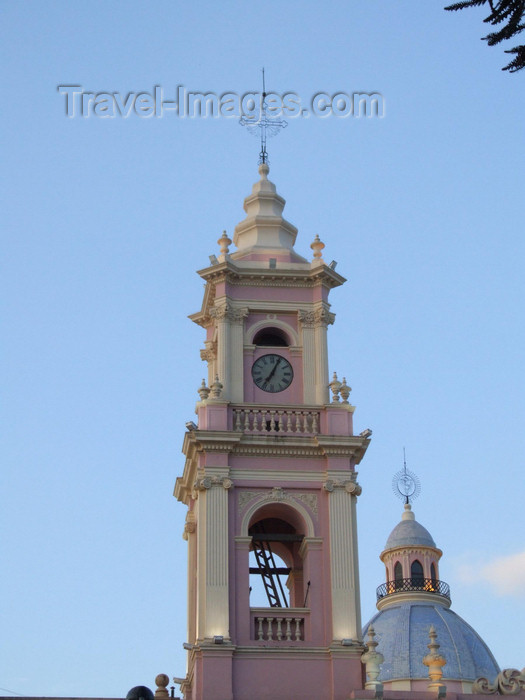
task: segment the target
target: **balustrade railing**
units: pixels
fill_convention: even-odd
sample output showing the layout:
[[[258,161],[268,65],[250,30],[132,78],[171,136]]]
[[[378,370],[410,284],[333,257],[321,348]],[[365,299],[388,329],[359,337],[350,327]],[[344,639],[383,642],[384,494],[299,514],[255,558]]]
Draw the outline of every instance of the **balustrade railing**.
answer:
[[[436,579],[419,577],[414,577],[388,581],[379,586],[376,590],[377,601],[389,595],[402,592],[409,592],[413,591],[433,593],[440,595],[450,600],[450,588],[448,584],[442,581]]]
[[[280,609],[282,613],[278,615],[277,609],[274,608],[271,615],[269,610],[265,609],[251,609],[252,638],[257,641],[296,642],[304,642],[305,634],[304,630],[306,610]]]
[[[233,407],[233,431],[257,434],[306,435],[316,435],[319,431],[319,411],[308,409],[294,409],[255,407]]]

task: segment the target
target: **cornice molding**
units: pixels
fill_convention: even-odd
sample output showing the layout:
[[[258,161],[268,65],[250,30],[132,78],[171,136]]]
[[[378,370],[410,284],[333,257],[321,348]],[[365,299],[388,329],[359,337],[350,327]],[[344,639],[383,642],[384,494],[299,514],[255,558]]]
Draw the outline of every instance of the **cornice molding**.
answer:
[[[320,284],[332,288],[342,285],[347,279],[340,275],[326,265],[318,265],[314,267],[301,262],[302,269],[298,269],[297,262],[294,267],[284,268],[285,262],[282,268],[274,269],[259,267],[238,266],[230,259],[221,263],[199,270],[198,274],[209,283],[215,284],[226,282],[235,286],[241,285],[246,286],[272,286],[272,283],[281,286],[316,286]]]

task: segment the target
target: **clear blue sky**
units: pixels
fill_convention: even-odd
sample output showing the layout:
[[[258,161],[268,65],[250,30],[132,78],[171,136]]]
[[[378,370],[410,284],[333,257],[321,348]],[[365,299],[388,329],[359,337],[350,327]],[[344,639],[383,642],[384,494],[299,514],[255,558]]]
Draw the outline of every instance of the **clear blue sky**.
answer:
[[[200,308],[203,285],[194,270],[205,267],[223,228],[230,233],[243,215],[242,202],[256,179],[258,143],[233,119],[67,117],[57,85],[74,84],[94,92],[150,92],[160,84],[170,96],[180,84],[193,91],[242,92],[259,89],[260,67],[266,65],[268,89],[309,97],[318,92],[380,92],[387,108],[383,119],[295,118],[270,144],[271,178],[287,201],[286,217],[300,228],[296,249],[307,257],[316,232],[349,282],[331,295],[337,322],[330,329],[330,367],[351,384],[357,431],[371,426],[374,440],[360,468],[359,530],[363,619],[373,616],[376,586],[385,578],[378,556],[403,507],[390,488],[406,445],[408,466],[420,476],[423,490],[413,509],[444,551],[440,576],[452,586],[453,609],[480,632],[502,666],[523,667],[525,548],[523,502],[524,420],[523,127],[525,74],[510,75],[499,70],[508,60],[500,47],[486,47],[482,11],[443,12],[444,1],[228,2],[4,2],[1,22],[3,179],[2,541],[0,686],[20,694],[124,696],[134,684],[153,686],[156,673],[184,676],[186,543],[181,538],[185,508],[172,497],[173,484],[184,466],[180,446],[206,368],[198,356],[204,334],[186,318]]]

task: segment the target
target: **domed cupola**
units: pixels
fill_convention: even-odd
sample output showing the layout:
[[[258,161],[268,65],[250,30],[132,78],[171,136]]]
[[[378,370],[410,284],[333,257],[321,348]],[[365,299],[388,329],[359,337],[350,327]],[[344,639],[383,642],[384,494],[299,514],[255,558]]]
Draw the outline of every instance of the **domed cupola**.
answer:
[[[365,639],[369,626],[373,626],[378,644],[378,650],[384,657],[378,680],[389,690],[425,690],[428,685],[428,669],[422,661],[428,651],[429,629],[433,626],[440,645],[440,652],[446,660],[442,681],[451,692],[470,693],[474,680],[480,677],[495,678],[499,671],[498,665],[487,646],[471,626],[450,609],[451,602],[449,585],[439,579],[439,563],[442,553],[426,528],[416,521],[410,503],[406,503],[401,520],[392,531],[380,556],[386,568],[386,581],[376,589],[378,613],[362,628]]]
[[[439,580],[439,562],[442,552],[436,545],[428,530],[415,520],[410,503],[406,503],[401,520],[392,531],[380,556],[386,568],[386,583],[378,588],[378,608],[380,609],[397,601],[400,595],[410,594],[411,599],[420,598],[422,593],[424,600],[428,600],[427,594],[432,593],[440,598],[439,602],[448,607],[450,603],[449,586],[443,582]],[[395,599],[390,596],[397,593]]]

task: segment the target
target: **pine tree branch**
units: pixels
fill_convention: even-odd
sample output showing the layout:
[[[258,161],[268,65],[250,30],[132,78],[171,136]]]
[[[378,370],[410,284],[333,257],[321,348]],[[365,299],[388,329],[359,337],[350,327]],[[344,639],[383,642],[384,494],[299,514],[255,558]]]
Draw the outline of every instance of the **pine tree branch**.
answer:
[[[448,11],[455,11],[464,9],[468,7],[477,7],[488,4],[492,12],[482,21],[495,26],[505,23],[498,31],[491,32],[483,38],[490,47],[513,37],[525,30],[525,0],[464,0],[443,8]],[[513,53],[517,56],[506,66],[501,70],[507,70],[515,72],[525,67],[525,47],[518,46],[505,52]]]

